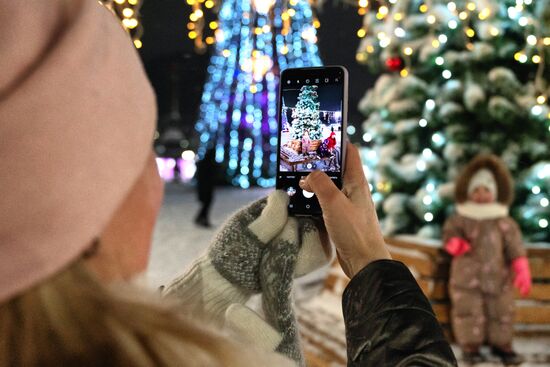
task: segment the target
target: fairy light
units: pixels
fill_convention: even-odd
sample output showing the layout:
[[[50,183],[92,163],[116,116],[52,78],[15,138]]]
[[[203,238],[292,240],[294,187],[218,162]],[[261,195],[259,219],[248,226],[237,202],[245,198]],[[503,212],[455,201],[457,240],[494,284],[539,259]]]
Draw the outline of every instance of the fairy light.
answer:
[[[432,221],[434,217],[432,213],[431,212],[427,212],[426,214],[425,212],[424,218],[426,222],[430,222]]]
[[[448,7],[449,11],[454,12],[457,10],[457,7],[455,2],[449,2],[447,5],[447,9]]]
[[[195,124],[198,140],[197,154],[201,159],[210,147],[214,148],[216,160],[225,167],[225,178],[234,185],[247,188],[252,185],[273,186],[276,172],[278,130],[277,109],[280,70],[297,67],[314,67],[322,65],[316,44],[317,32],[314,24],[317,19],[309,1],[290,0],[283,2],[268,0],[229,0],[222,2],[216,0],[217,20],[212,19],[203,5],[202,10],[204,14],[197,26],[202,23],[207,34],[203,34],[205,44],[215,43],[215,52],[207,69],[207,79],[202,93],[198,119]]]
[[[526,40],[529,45],[534,46],[537,44],[537,37],[534,35],[531,35],[527,36]]]
[[[400,76],[404,78],[408,76],[409,75],[409,71],[405,68],[400,71]]]
[[[397,27],[394,31],[395,36],[401,38],[405,37],[406,33],[404,29],[400,27]]]
[[[393,17],[395,21],[399,21],[403,20],[403,13],[398,12],[396,13],[395,13]]]
[[[538,55],[533,55],[532,58],[532,62],[536,64],[539,64],[541,61],[541,57]]]
[[[522,16],[522,17],[519,18],[518,23],[520,26],[524,27],[528,25],[529,23],[528,19],[527,18]]]
[[[420,119],[419,122],[419,126],[422,127],[426,127],[427,125],[428,124],[426,119]]]
[[[459,13],[459,19],[464,20],[466,20],[468,17],[468,13],[464,11],[463,11]]]
[[[403,49],[403,53],[408,56],[412,55],[413,53],[413,49],[410,47],[406,47]]]
[[[443,78],[445,79],[449,79],[453,76],[452,75],[451,71],[447,70],[444,70],[442,73]]]
[[[497,28],[493,26],[493,27],[490,28],[490,34],[494,37],[498,36],[500,32]]]
[[[550,46],[550,37],[547,37],[543,38],[543,44],[546,46]]]
[[[440,47],[440,43],[437,39],[433,39],[435,40],[432,40],[432,45],[435,49],[436,48]]]
[[[360,38],[362,38],[366,36],[366,30],[363,28],[362,28],[357,31],[357,36]]]
[[[436,20],[436,17],[433,15],[429,15],[426,20],[428,24],[435,24]]]
[[[448,37],[444,34],[440,34],[438,37],[438,39],[441,44],[445,44],[448,40]]]
[[[465,31],[466,35],[471,38],[475,36],[475,31],[471,28],[467,28]]]
[[[428,6],[425,4],[421,4],[419,7],[420,12],[425,13],[428,11]]]
[[[489,8],[485,8],[478,14],[478,18],[481,20],[485,20],[490,17],[491,13],[490,9]]]
[[[549,223],[548,224],[548,220],[544,219],[540,219],[539,222],[539,226],[542,228],[547,228]]]
[[[138,49],[142,48],[143,44],[141,40],[137,39],[136,38],[133,42],[135,47]]]
[[[475,11],[476,9],[476,4],[473,2],[469,2],[466,7],[469,11]]]
[[[451,20],[448,22],[448,26],[449,28],[454,30],[455,29],[458,27],[458,22],[455,20]]]
[[[104,5],[118,17],[125,30],[130,34],[133,43],[136,48],[139,49],[143,47],[143,42],[140,40],[143,32],[143,28],[140,22],[140,17],[139,10],[141,6],[141,2],[137,0],[128,1],[124,0],[101,0],[98,2]]]
[[[440,66],[444,64],[444,58],[440,56],[438,56],[437,58],[436,56],[435,63]]]
[[[543,207],[548,207],[550,203],[548,198],[542,198],[540,201],[540,205]]]
[[[539,95],[536,100],[538,104],[542,104],[541,105],[545,103],[547,99],[546,98],[544,95]]]

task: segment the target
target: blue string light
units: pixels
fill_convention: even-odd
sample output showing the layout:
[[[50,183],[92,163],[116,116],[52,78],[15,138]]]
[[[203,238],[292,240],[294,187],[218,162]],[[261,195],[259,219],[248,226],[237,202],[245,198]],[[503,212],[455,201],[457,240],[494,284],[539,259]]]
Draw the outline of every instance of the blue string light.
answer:
[[[270,0],[226,0],[222,5],[219,14],[219,27],[216,32],[216,47],[208,68],[208,77],[201,100],[200,115],[195,127],[200,137],[198,154],[201,159],[208,149],[215,149],[216,160],[225,165],[227,179],[235,185],[246,188],[254,184],[265,187],[274,185],[276,171],[277,123],[277,95],[280,71],[291,67],[322,66],[318,53],[316,31],[313,25],[313,13],[308,0],[290,1],[275,0],[270,14],[260,10]],[[256,5],[260,1],[265,3]]]

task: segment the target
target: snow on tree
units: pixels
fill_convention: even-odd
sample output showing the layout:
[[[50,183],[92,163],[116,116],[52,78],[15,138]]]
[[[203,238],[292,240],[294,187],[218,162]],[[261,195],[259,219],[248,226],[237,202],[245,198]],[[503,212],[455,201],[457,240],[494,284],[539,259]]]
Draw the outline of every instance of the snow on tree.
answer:
[[[322,129],[319,116],[320,104],[318,100],[317,86],[302,86],[300,90],[297,103],[292,113],[292,139],[301,139],[305,131],[307,131],[310,139],[317,140],[322,138]]]
[[[359,108],[367,118],[363,123],[364,159],[370,171],[373,194],[385,233],[417,233],[422,236],[438,237],[443,220],[452,212],[453,181],[463,165],[480,152],[491,152],[502,157],[512,172],[516,181],[516,199],[510,212],[520,224],[527,240],[550,242],[550,204],[550,109],[548,104],[550,67],[550,0],[515,0],[443,1],[393,0],[387,5],[378,6],[377,11],[365,14],[363,29],[357,34],[364,36],[357,54],[357,60],[367,65],[374,72],[385,72],[361,100]]]

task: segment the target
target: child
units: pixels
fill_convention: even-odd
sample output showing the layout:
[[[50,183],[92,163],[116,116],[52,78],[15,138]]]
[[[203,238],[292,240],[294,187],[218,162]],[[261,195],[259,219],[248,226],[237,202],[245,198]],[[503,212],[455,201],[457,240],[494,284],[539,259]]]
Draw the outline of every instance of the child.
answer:
[[[492,347],[492,352],[508,365],[518,365],[524,360],[512,350],[512,345],[514,314],[514,296],[512,284],[518,288],[522,297],[530,293],[531,283],[530,270],[518,225],[508,214],[508,207],[513,199],[513,183],[510,173],[499,158],[493,155],[479,155],[470,162],[457,180],[455,189],[456,213],[446,221],[443,232],[443,239],[446,251],[453,256],[449,284],[449,291],[452,305],[451,314],[452,327],[457,342],[462,349],[465,361],[472,363],[483,362],[478,348],[486,342]]]
[[[311,141],[309,137],[309,133],[308,130],[305,130],[302,136],[302,154],[305,156],[309,155],[309,152]]]

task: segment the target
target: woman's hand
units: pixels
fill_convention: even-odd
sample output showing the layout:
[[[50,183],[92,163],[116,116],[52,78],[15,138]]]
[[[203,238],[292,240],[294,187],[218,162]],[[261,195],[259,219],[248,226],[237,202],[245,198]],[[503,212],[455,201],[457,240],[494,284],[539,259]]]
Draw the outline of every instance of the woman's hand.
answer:
[[[343,190],[341,192],[325,172],[317,171],[313,172],[300,182],[300,187],[316,194],[323,212],[323,219],[329,236],[332,240],[336,248],[339,262],[346,275],[351,278],[368,264],[373,261],[381,259],[392,259],[385,245],[368,185],[363,170],[358,150],[354,145],[348,144]]]

